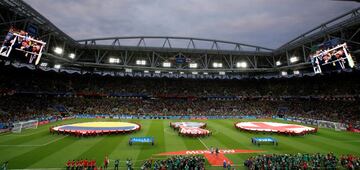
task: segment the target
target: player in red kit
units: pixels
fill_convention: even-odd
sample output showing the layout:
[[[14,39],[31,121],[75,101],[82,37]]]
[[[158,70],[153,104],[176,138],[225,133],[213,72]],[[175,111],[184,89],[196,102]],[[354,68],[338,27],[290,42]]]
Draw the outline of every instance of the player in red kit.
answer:
[[[109,159],[107,155],[104,160],[104,169],[106,170],[108,166],[109,162]]]

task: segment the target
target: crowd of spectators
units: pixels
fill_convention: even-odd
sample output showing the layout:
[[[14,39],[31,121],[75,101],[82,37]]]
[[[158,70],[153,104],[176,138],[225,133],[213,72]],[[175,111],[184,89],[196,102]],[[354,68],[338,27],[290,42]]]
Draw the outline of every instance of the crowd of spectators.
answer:
[[[353,155],[342,155],[338,159],[333,153],[323,154],[318,153],[314,154],[309,154],[305,153],[301,154],[299,153],[297,154],[282,154],[260,155],[254,156],[249,158],[244,162],[244,166],[251,170],[270,169],[304,169],[302,170],[311,169],[341,169],[341,167],[346,169],[353,170],[360,169],[360,158]]]
[[[199,99],[195,100],[177,99],[128,99],[113,97],[43,97],[16,95],[10,96],[2,96],[0,102],[0,109],[3,113],[0,116],[0,122],[11,122],[23,120],[27,120],[42,117],[52,117],[62,115],[53,107],[57,105],[61,105],[65,108],[67,112],[74,114],[98,114],[102,113],[109,114],[121,114],[141,116],[156,115],[164,116],[165,115],[169,116],[174,115],[183,116],[187,115],[194,116],[215,116],[219,115],[230,116],[244,116],[249,115],[263,117],[281,116],[290,117],[298,117],[338,122],[347,124],[351,123],[355,129],[359,126],[360,114],[360,105],[359,101],[324,101],[320,100],[308,101],[280,101],[258,100],[211,100]]]
[[[62,112],[77,114],[97,114],[101,113],[114,114],[141,115],[194,115],[198,116],[207,115],[227,115],[231,116],[242,115],[252,115],[266,117],[277,115],[288,117],[299,117],[332,121],[350,124],[355,128],[360,128],[360,77],[358,72],[310,77],[279,79],[220,80],[173,79],[163,78],[148,78],[116,77],[92,75],[74,75],[62,73],[48,72],[2,66],[0,77],[0,127],[7,127],[10,122],[39,118],[43,119],[50,116],[61,116]],[[60,112],[58,106],[63,108]]]
[[[141,167],[142,170],[175,170],[179,169],[186,170],[204,170],[205,168],[205,158],[202,156],[174,156],[163,160],[146,160]]]
[[[251,157],[244,162],[244,166],[251,170],[270,169],[305,169],[303,170],[310,169],[326,169],[333,170],[338,169],[338,164],[339,160],[333,153],[323,154],[318,153],[316,154],[303,154],[297,153],[299,154],[282,154],[260,155]]]
[[[340,158],[340,162],[341,166],[345,168],[350,170],[354,170],[355,168],[355,170],[360,169],[360,158],[353,155],[341,155]]]
[[[212,79],[188,79],[180,78],[176,79],[164,78],[154,78],[122,77],[102,76],[95,74],[87,74],[83,75],[75,74],[48,72],[37,70],[32,70],[7,66],[0,66],[1,75],[0,90],[8,90],[45,92],[72,92],[86,94],[97,94],[122,93],[145,94],[153,96],[193,96],[197,97],[202,96],[249,96],[268,95],[273,96],[296,95],[302,96],[311,95],[360,95],[360,72],[356,70],[350,73],[335,73],[327,75],[321,75],[310,77],[306,77],[259,79],[228,80]]]

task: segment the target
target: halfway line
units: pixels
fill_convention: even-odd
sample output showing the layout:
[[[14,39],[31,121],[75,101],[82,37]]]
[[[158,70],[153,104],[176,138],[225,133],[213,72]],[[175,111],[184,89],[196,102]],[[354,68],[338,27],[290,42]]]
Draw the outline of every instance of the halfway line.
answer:
[[[198,139],[203,145],[203,147],[204,145],[206,149],[209,150],[209,149],[205,143],[199,138]]]

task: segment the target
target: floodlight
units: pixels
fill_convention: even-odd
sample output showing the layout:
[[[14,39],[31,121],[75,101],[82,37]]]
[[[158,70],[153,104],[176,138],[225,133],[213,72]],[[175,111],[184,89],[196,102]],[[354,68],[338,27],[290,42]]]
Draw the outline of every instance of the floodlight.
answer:
[[[223,66],[222,63],[220,63],[214,62],[213,65],[214,68],[221,68]]]
[[[120,63],[120,59],[118,58],[109,58],[109,63]]]
[[[281,64],[281,62],[280,61],[276,61],[275,65],[276,63],[276,66],[280,66]]]
[[[61,65],[59,64],[55,64],[54,67],[56,69],[60,69],[61,67]]]
[[[63,49],[59,47],[55,47],[57,48],[54,48],[54,52],[57,54],[62,54],[63,53]]]
[[[189,66],[191,68],[197,68],[198,67],[197,63],[190,63]]]
[[[298,61],[298,57],[291,57],[290,60],[291,63],[293,63]]]
[[[45,67],[49,66],[48,65],[48,63],[41,63],[40,66]]]
[[[75,58],[75,54],[74,53],[70,53],[69,56],[70,59],[74,59]]]
[[[136,64],[139,65],[146,65],[146,60],[136,60]]]
[[[247,67],[247,63],[245,62],[237,62],[236,65],[237,68],[246,68]]]
[[[171,67],[171,63],[169,62],[163,62],[163,67]]]

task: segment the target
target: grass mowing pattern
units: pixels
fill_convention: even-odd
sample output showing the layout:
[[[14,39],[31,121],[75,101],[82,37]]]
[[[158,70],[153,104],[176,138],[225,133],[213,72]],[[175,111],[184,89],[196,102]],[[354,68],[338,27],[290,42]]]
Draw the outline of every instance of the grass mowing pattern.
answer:
[[[329,129],[320,129],[317,134],[313,134],[305,136],[290,137],[278,135],[271,135],[279,140],[279,146],[275,147],[270,145],[266,145],[259,147],[251,144],[250,139],[252,137],[270,136],[269,134],[241,132],[234,128],[234,123],[238,121],[265,121],[263,120],[200,120],[207,123],[209,129],[213,131],[212,137],[201,138],[202,142],[196,138],[179,137],[176,132],[168,126],[170,122],[174,122],[179,120],[114,120],[106,119],[100,121],[128,121],[142,124],[142,130],[133,134],[112,136],[104,136],[84,138],[77,138],[70,136],[66,137],[61,135],[51,135],[48,131],[49,127],[53,125],[82,122],[97,121],[96,119],[73,119],[41,126],[34,130],[27,130],[19,134],[4,134],[0,135],[0,163],[9,159],[9,168],[62,168],[67,160],[72,159],[80,159],[84,158],[97,160],[97,165],[102,165],[105,154],[111,158],[110,167],[113,167],[113,160],[120,159],[121,166],[125,166],[124,162],[128,157],[134,161],[134,166],[138,167],[142,164],[143,160],[151,158],[162,159],[166,157],[156,156],[156,153],[185,150],[202,150],[209,146],[218,147],[221,149],[246,149],[263,150],[267,153],[296,153],[300,152],[313,153],[324,153],[333,152],[338,155],[343,154],[354,154],[360,156],[360,134],[345,132],[339,132]],[[143,144],[136,144],[129,147],[128,142],[131,137],[141,137],[143,136],[153,136],[155,139],[155,145]],[[244,160],[250,156],[256,154],[238,154],[234,155],[225,155],[229,158],[237,165],[242,166]],[[284,122],[277,120],[271,120],[278,122]]]

